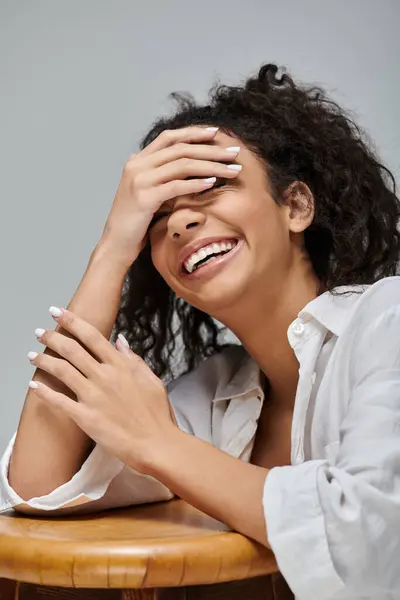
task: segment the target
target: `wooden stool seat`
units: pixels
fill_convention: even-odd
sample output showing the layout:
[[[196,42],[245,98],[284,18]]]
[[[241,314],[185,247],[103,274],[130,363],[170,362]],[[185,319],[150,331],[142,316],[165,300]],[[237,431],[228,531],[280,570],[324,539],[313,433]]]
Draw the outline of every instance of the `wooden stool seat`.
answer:
[[[54,517],[50,518],[25,516],[10,510],[0,515],[0,578],[44,586],[57,586],[74,588],[129,589],[193,586],[240,580],[276,573],[278,569],[272,552],[255,542],[228,529],[225,525],[206,515],[179,499],[171,501],[112,510],[88,515]]]

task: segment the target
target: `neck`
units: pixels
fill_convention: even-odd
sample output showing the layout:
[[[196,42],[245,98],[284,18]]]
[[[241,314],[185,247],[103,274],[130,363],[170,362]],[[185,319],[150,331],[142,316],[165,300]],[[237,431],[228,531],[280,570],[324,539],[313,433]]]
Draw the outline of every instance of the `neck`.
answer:
[[[298,380],[299,363],[293,350],[289,343],[287,333],[289,325],[297,318],[299,312],[311,301],[319,295],[320,282],[311,270],[306,273],[297,271],[286,277],[275,286],[269,284],[268,289],[247,295],[245,299],[241,298],[239,303],[229,308],[229,315],[224,310],[224,315],[216,318],[229,328],[240,341],[245,349],[257,363],[269,382],[268,393],[284,411],[293,409]]]

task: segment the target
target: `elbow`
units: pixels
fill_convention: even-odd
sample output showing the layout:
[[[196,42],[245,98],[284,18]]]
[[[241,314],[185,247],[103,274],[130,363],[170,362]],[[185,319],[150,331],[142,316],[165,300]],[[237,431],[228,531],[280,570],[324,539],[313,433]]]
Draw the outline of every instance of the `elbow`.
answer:
[[[49,495],[59,487],[70,480],[69,473],[62,477],[58,474],[56,478],[50,478],[45,473],[43,477],[37,476],[33,478],[28,477],[26,473],[20,473],[12,472],[10,468],[8,479],[8,484],[17,495],[21,498],[24,503],[28,502],[31,498],[40,498]]]
[[[42,516],[44,515],[48,516],[48,513],[53,511],[46,511],[41,509],[37,509],[30,506],[26,504],[21,504],[12,507],[15,512],[30,516]]]
[[[62,506],[64,507],[46,509],[40,508],[34,508],[27,504],[20,504],[12,507],[15,512],[34,517],[49,518],[61,516],[83,515],[95,513],[104,510],[103,508],[93,506],[93,502],[81,505],[69,506]]]

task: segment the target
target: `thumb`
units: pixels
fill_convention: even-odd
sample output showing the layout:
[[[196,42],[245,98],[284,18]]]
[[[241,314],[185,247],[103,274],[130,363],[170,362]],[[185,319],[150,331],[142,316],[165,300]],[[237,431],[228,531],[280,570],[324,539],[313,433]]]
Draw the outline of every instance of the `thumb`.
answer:
[[[118,338],[116,344],[116,346],[117,350],[123,353],[127,353],[131,352],[129,344],[125,337],[124,337],[122,333],[119,333],[117,337]]]

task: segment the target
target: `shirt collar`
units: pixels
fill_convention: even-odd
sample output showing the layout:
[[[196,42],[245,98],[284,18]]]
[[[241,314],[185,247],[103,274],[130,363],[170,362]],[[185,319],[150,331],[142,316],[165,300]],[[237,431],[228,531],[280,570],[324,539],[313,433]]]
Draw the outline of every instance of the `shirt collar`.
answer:
[[[307,304],[298,314],[299,318],[307,321],[312,317],[335,335],[340,336],[345,327],[353,308],[363,294],[370,285],[364,285],[358,284],[356,285],[339,286],[334,289],[341,295],[334,295],[330,292],[325,292]]]
[[[339,286],[334,289],[341,294],[336,296],[329,292],[325,292],[310,302],[298,313],[298,317],[306,322],[313,318],[336,336],[340,336],[347,322],[353,308],[363,293],[371,285],[358,285]],[[241,345],[233,346],[227,350],[231,355],[228,359],[231,368],[219,378],[213,403],[240,397],[252,393],[256,393],[263,397],[263,391],[261,381],[261,372],[259,366],[245,350]]]
[[[231,355],[227,358],[230,367],[226,373],[221,373],[221,377],[218,380],[217,387],[213,402],[218,402],[224,400],[228,400],[256,392],[262,397],[263,392],[261,382],[261,371],[258,365],[241,345],[234,345],[227,350]]]

